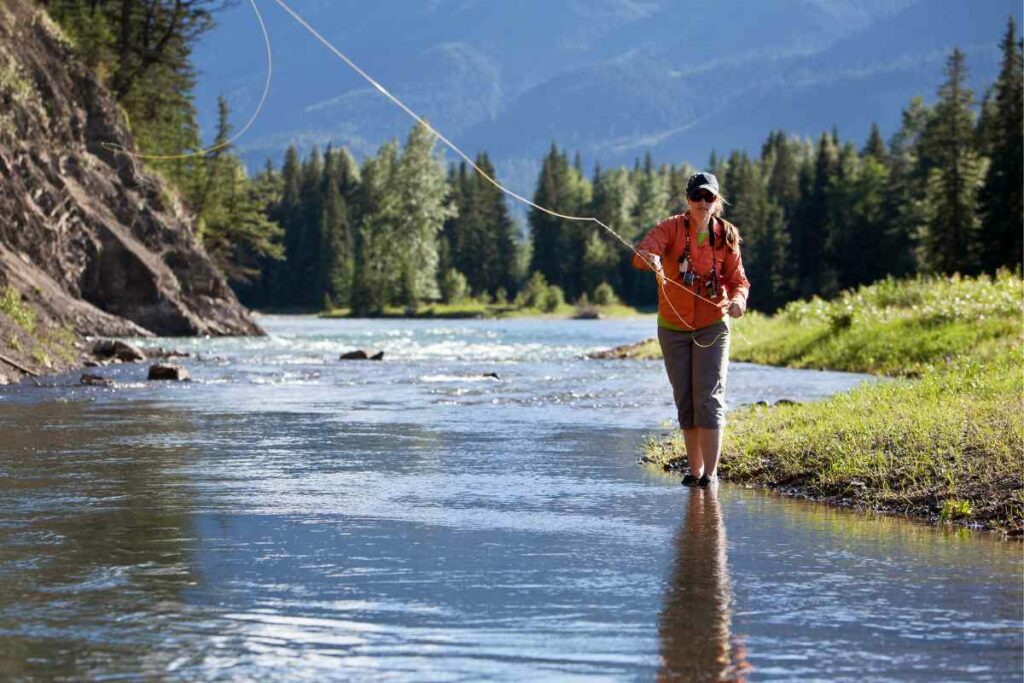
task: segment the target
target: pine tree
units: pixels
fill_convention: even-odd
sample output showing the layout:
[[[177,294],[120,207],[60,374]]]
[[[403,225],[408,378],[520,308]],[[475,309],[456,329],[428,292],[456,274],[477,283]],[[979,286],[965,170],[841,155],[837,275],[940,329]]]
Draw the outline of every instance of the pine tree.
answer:
[[[823,259],[827,239],[831,229],[829,225],[828,184],[836,173],[838,161],[838,153],[832,136],[823,133],[819,139],[813,161],[809,160],[802,166],[800,174],[800,202],[796,208],[791,226],[792,252],[796,262],[797,284],[797,294],[802,297],[808,297],[821,292],[824,280],[826,264]]]
[[[268,276],[269,305],[274,308],[286,308],[296,305],[295,289],[297,279],[294,272],[294,264],[297,258],[301,222],[299,218],[301,211],[299,192],[299,178],[301,170],[301,164],[296,146],[291,145],[286,151],[279,179],[280,195],[278,201],[272,205],[269,216],[285,230],[284,241],[285,260],[270,265]]]
[[[475,261],[474,267],[463,270],[475,292],[494,295],[500,287],[508,291],[515,289],[515,268],[517,247],[514,232],[514,227],[502,192],[479,173],[473,173],[468,208],[470,224],[468,232],[474,244],[470,250]],[[492,178],[496,178],[495,168],[486,153],[481,153],[475,160],[476,166]]]
[[[1002,67],[994,88],[995,94],[992,104],[992,117],[985,149],[990,161],[981,194],[983,218],[982,231],[981,267],[990,272],[1002,266],[1019,267],[1024,259],[1024,198],[1021,191],[1024,186],[1024,58],[1015,20],[1011,14],[1002,43]]]
[[[323,199],[323,183],[324,161],[318,148],[314,146],[309,156],[301,165],[298,181],[298,209],[295,221],[290,227],[295,231],[294,251],[288,256],[294,285],[293,303],[305,309],[314,309],[322,307],[326,277],[324,271],[326,264],[321,256],[328,247],[322,243]]]
[[[280,240],[284,233],[277,224],[267,219],[265,206],[262,202],[259,188],[250,182],[241,163],[236,159],[230,158],[230,166],[227,172],[227,184],[222,196],[223,204],[210,220],[203,244],[215,263],[232,284],[252,284],[260,275],[264,262],[268,259],[282,259],[284,254]]]
[[[234,288],[241,302],[248,307],[257,308],[265,308],[272,304],[273,276],[275,269],[282,263],[285,256],[283,242],[284,231],[279,225],[276,240],[277,249],[274,255],[261,257],[258,264],[259,275],[248,282],[235,284]],[[261,214],[269,220],[281,198],[282,183],[280,174],[275,170],[271,160],[267,159],[263,170],[251,181],[250,186],[255,204],[259,207]]]
[[[925,221],[924,211],[925,169],[920,157],[921,148],[920,141],[928,121],[931,117],[931,111],[923,102],[922,97],[914,97],[902,113],[901,127],[893,136],[889,144],[888,178],[883,201],[884,226],[878,255],[880,273],[904,277],[918,270],[918,238]]]
[[[334,305],[345,306],[349,304],[353,271],[354,246],[349,221],[348,209],[341,187],[341,180],[343,159],[341,154],[329,148],[325,156],[322,194],[323,198],[323,210],[321,222],[321,257],[323,262],[320,268],[323,276],[323,281],[320,288],[325,294],[326,298]]]
[[[800,148],[799,144],[789,141],[782,130],[772,132],[762,148],[762,162],[765,170],[768,196],[788,214],[793,212],[799,199],[799,184]]]
[[[677,215],[685,212],[687,206],[686,201],[686,187],[688,179],[696,172],[690,164],[684,164],[678,167],[672,167],[669,172],[668,187],[668,196],[667,215]]]
[[[586,244],[583,261],[584,290],[592,294],[594,288],[602,282],[608,282],[618,294],[627,293],[631,288],[626,286],[634,280],[634,271],[628,264],[628,253],[614,236],[602,229],[593,231]],[[635,189],[630,181],[629,172],[623,168],[602,171],[598,168],[594,172],[592,201],[588,213],[627,239],[631,231],[630,227],[636,199]]]
[[[819,294],[826,298],[832,298],[858,278],[863,264],[859,249],[863,244],[861,240],[863,227],[854,213],[854,206],[857,201],[857,183],[860,173],[860,160],[853,144],[849,142],[840,147],[834,174],[829,180],[825,190],[827,232],[821,257],[821,278]]]
[[[873,122],[871,128],[869,138],[862,153],[865,157],[871,157],[882,163],[886,163],[888,151],[879,130],[878,124]]]
[[[633,211],[634,237],[644,234],[651,229],[661,220],[667,216],[669,200],[667,179],[655,172],[650,152],[646,152],[642,170],[636,174],[635,184],[636,190],[636,200]]]
[[[283,252],[278,241],[282,234],[280,227],[268,219],[261,189],[248,179],[241,161],[232,155],[227,141],[230,134],[229,109],[225,98],[221,97],[218,103],[218,121],[215,149],[207,155],[202,193],[194,202],[200,237],[211,258],[232,284],[251,284],[259,277],[263,261],[282,258]]]
[[[444,274],[453,269],[459,271],[464,264],[466,249],[466,240],[463,228],[465,223],[464,218],[468,212],[471,189],[467,163],[463,161],[457,165],[452,164],[449,168],[446,184],[446,202],[451,207],[451,211],[442,228],[439,246],[439,271]],[[467,281],[467,287],[471,284]]]
[[[974,148],[975,136],[972,91],[966,87],[966,69],[963,52],[956,48],[947,61],[947,80],[939,90],[939,100],[921,139],[922,156],[931,166],[927,173],[925,202],[926,222],[922,237],[921,252],[922,266],[929,271],[943,273],[974,273],[980,269],[979,236],[980,221],[976,206],[986,166]]]
[[[541,273],[549,283],[562,285],[570,268],[565,263],[575,257],[564,220],[532,207],[528,216],[531,229],[532,252],[531,271]],[[567,215],[575,214],[576,208],[572,194],[569,164],[553,143],[548,153],[544,158],[533,199],[536,204]]]
[[[219,96],[217,130],[211,149],[204,156],[204,166],[201,184],[195,182],[193,194],[188,199],[197,220],[198,232],[202,238],[204,227],[204,219],[208,216],[210,203],[220,210],[222,199],[217,196],[231,180],[233,163],[230,157],[230,148],[228,142],[231,131],[229,109],[225,96]]]

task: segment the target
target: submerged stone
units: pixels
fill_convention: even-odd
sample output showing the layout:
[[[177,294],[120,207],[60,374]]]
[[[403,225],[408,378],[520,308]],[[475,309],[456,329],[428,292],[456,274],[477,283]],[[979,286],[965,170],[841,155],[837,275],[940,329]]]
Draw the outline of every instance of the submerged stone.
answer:
[[[186,369],[180,366],[172,365],[154,364],[149,368],[148,379],[153,380],[186,381],[190,379],[189,374]]]

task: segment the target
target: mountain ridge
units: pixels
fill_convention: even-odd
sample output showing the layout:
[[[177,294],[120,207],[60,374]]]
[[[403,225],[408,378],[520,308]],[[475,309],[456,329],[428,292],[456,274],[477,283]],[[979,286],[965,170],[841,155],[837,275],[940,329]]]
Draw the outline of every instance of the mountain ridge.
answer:
[[[1007,17],[1022,10],[1013,2],[964,3],[959,0],[912,0],[866,2],[811,0],[759,3],[733,0],[698,9],[667,0],[543,3],[536,0],[499,4],[446,0],[412,6],[386,0],[369,9],[354,0],[323,2],[292,0],[290,4],[387,88],[469,153],[488,151],[503,177],[516,168],[516,190],[530,192],[540,159],[553,140],[603,166],[628,164],[650,149],[656,162],[702,164],[714,148],[721,154],[738,147],[755,154],[771,129],[812,137],[835,126],[845,135],[864,140],[873,121],[887,137],[898,128],[901,108],[916,94],[932,101],[943,76],[944,59],[956,44],[967,49],[972,88],[993,80],[998,69],[998,44]],[[295,142],[305,154],[315,145],[345,145],[358,156],[372,153],[386,140],[404,137],[412,121],[315,42],[283,12],[268,12],[276,44],[287,45],[264,116],[237,148],[251,169],[261,166],[268,157],[278,164],[287,145]],[[213,31],[195,53],[202,71],[196,91],[204,129],[209,131],[214,94],[226,90],[236,94],[231,106],[239,115],[252,105],[263,67],[254,51],[242,57],[253,36],[243,36],[241,7],[222,20],[234,28]],[[248,62],[250,70],[210,62],[213,50],[224,60],[226,40],[230,64]]]

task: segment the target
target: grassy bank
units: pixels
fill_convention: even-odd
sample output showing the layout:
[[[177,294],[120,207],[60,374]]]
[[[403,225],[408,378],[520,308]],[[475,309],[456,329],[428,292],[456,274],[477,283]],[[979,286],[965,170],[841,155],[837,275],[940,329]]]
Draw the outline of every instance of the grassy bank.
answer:
[[[752,315],[735,328],[733,358],[769,364],[861,371],[896,376],[900,379],[864,386],[816,404],[743,408],[731,415],[720,472],[726,480],[778,488],[789,492],[862,508],[895,512],[938,521],[974,524],[1019,535],[1024,531],[1024,352],[1022,348],[1022,282],[1019,276],[1003,274],[994,279],[949,278],[883,282],[848,293],[835,300],[792,303],[774,317]],[[679,436],[651,441],[645,446],[645,460],[662,464],[672,462],[683,450]]]
[[[622,318],[654,313],[653,309],[646,311],[622,304],[577,306],[568,304],[562,304],[552,310],[508,304],[489,304],[476,301],[454,304],[430,304],[413,309],[400,307],[387,307],[380,313],[378,317],[389,318],[462,319],[469,318],[513,318],[517,317],[586,318]],[[324,318],[343,318],[350,317],[351,313],[349,309],[341,308],[323,312],[318,315]]]

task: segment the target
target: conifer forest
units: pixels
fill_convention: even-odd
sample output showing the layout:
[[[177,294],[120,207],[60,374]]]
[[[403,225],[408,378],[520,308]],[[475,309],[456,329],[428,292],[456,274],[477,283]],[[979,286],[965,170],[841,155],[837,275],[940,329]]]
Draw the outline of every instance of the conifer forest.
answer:
[[[779,130],[768,132],[758,155],[739,150],[713,152],[707,162],[656,163],[649,154],[629,167],[601,168],[553,141],[540,166],[532,201],[563,214],[597,217],[633,244],[660,219],[686,210],[684,187],[689,174],[701,169],[717,174],[727,204],[724,217],[739,227],[745,266],[752,285],[751,308],[771,312],[790,301],[817,295],[824,297],[892,275],[980,273],[1019,267],[1022,260],[1024,131],[1022,49],[1018,28],[1011,17],[1002,32],[1000,76],[984,93],[966,87],[968,64],[959,49],[947,57],[944,81],[931,105],[918,96],[904,106],[901,127],[886,141],[875,124],[866,140],[847,140],[834,128],[811,139]],[[403,142],[389,141],[374,155],[358,160],[343,146],[301,151],[295,147],[250,175],[228,140],[232,131],[228,101],[221,99],[213,150],[201,156],[147,162],[147,167],[163,176],[193,217],[196,233],[246,305],[269,310],[350,309],[354,315],[373,315],[388,307],[473,298],[528,305],[538,286],[550,288],[569,301],[619,301],[642,308],[656,303],[654,279],[630,268],[626,246],[594,223],[563,220],[533,209],[522,222],[511,210],[507,197],[466,163],[448,163],[427,128],[414,125]],[[192,94],[195,77],[189,58],[196,39],[212,27],[219,0],[52,0],[43,3],[106,83],[126,113],[139,147],[147,154],[173,155],[203,149]],[[479,151],[474,163],[501,182],[486,151]]]

